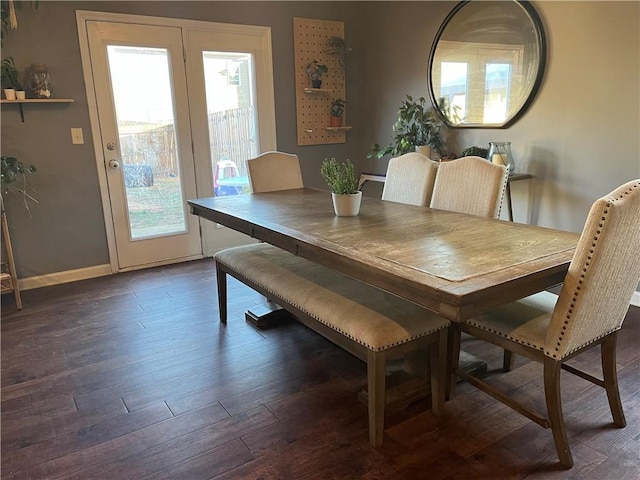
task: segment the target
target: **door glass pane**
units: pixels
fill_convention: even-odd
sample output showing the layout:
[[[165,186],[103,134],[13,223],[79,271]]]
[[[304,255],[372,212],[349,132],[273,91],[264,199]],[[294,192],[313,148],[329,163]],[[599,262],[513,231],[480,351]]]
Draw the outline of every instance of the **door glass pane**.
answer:
[[[247,166],[247,160],[257,156],[259,152],[259,142],[256,125],[255,90],[255,79],[252,55],[248,53],[203,51],[203,58],[211,160],[214,182],[214,193],[218,196],[250,193]]]
[[[179,165],[175,128],[169,52],[165,49],[159,48],[120,46],[108,46],[108,57],[121,155],[120,159],[126,195],[131,240],[182,233],[186,231],[185,205]]]

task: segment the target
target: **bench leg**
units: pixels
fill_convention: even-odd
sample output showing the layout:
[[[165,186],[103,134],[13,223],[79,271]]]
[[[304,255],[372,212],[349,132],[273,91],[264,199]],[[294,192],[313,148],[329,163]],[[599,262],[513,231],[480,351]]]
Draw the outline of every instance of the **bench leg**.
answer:
[[[437,339],[435,343],[430,346],[429,350],[431,401],[431,410],[434,415],[439,415],[444,402],[448,379],[447,374],[447,348],[448,336],[447,329],[441,329],[437,334]]]
[[[217,286],[218,298],[219,314],[221,323],[226,324],[227,322],[227,285],[226,272],[216,262],[216,272]]]
[[[368,397],[369,438],[370,444],[375,447],[381,447],[383,442],[384,420],[385,394],[385,353],[369,351],[367,363]]]

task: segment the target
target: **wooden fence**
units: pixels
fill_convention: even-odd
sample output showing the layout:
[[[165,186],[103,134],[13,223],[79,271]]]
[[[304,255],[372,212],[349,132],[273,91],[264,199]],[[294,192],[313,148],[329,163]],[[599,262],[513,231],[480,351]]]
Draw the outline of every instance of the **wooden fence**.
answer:
[[[246,160],[258,154],[257,132],[254,125],[255,108],[251,107],[240,107],[240,108],[209,114],[208,121],[212,166],[221,159],[229,159],[234,161],[238,167],[241,175],[247,175]],[[156,176],[174,175],[178,172],[175,148],[175,135],[173,125],[160,125],[132,123],[120,126],[120,144],[123,164],[151,165]]]

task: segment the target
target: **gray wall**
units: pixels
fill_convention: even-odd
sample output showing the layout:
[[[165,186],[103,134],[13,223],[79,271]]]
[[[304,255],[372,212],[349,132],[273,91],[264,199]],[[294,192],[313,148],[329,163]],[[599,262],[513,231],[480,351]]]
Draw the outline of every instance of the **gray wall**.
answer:
[[[426,82],[428,53],[438,27],[456,2],[40,2],[39,10],[23,9],[18,12],[19,28],[6,37],[2,56],[13,55],[20,69],[37,60],[49,64],[55,96],[75,98],[74,104],[59,106],[26,105],[24,123],[20,123],[17,107],[2,105],[2,153],[36,164],[40,172],[31,178],[41,204],[32,208],[32,220],[25,215],[16,197],[7,198],[7,208],[20,278],[109,263],[93,148],[90,137],[83,146],[71,145],[69,128],[82,127],[89,138],[90,128],[75,21],[75,9],[117,12],[271,26],[273,41],[278,149],[300,155],[306,185],[325,188],[318,171],[323,157],[351,158],[360,170],[384,173],[387,160],[366,160],[366,154],[372,144],[388,142],[396,111],[405,94],[428,97]],[[511,140],[518,170],[535,174],[535,180],[513,183],[515,220],[580,232],[591,202],[624,182],[640,176],[640,2],[535,2],[546,26],[550,53],[546,77],[537,99],[522,119],[506,130],[468,129],[448,133],[449,147],[454,151],[495,140]],[[347,42],[353,49],[347,64],[348,122],[355,128],[347,135],[348,144],[304,147],[296,146],[292,24],[293,16],[344,21]],[[375,185],[364,193],[379,195]]]

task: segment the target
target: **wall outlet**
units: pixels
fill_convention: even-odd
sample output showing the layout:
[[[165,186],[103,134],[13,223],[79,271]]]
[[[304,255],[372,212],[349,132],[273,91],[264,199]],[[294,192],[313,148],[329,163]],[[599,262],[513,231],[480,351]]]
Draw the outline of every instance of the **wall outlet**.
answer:
[[[83,133],[83,132],[82,128],[71,128],[71,134],[72,144],[84,144]]]

